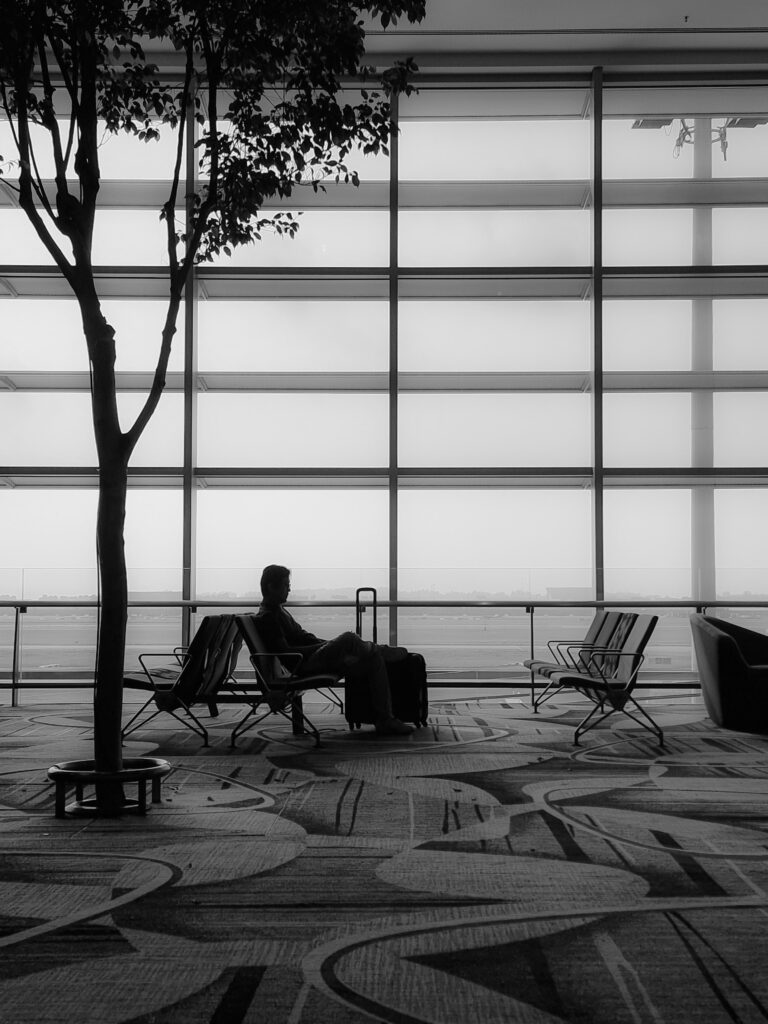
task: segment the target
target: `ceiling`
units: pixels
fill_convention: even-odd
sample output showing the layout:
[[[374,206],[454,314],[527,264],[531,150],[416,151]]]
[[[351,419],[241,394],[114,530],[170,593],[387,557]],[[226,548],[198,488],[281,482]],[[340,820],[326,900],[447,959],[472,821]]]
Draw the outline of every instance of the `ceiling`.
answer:
[[[385,32],[371,24],[368,30],[368,53],[378,62],[405,53],[412,54],[425,74],[476,69],[504,71],[534,69],[582,70],[600,65],[609,70],[688,66],[722,69],[735,66],[768,71],[768,4],[763,0],[632,0],[472,0],[427,0],[427,17],[417,26],[404,21]]]

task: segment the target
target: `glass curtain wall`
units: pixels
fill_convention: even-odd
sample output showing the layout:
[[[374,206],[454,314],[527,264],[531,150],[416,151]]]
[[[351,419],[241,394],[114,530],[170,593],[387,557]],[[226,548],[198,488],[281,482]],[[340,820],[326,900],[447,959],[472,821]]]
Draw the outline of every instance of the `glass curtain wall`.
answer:
[[[359,586],[396,600],[762,599],[768,596],[768,536],[762,528],[768,504],[768,202],[768,86],[613,79],[596,74],[563,79],[423,82],[418,93],[400,101],[391,155],[357,159],[361,187],[338,185],[293,197],[301,228],[295,240],[273,236],[197,270],[179,327],[165,396],[132,461],[127,541],[132,597],[256,600],[261,566],[278,561],[294,568],[295,597],[318,601],[349,600]],[[96,480],[85,347],[76,306],[8,191],[0,188],[0,594],[10,599],[94,597]],[[127,420],[137,409],[153,368],[164,310],[163,236],[156,212],[173,139],[154,146],[105,136],[102,167],[106,202],[96,235],[105,310],[117,330],[120,408]],[[378,624],[394,640],[441,646],[487,634],[482,662],[491,670],[509,658],[509,633],[523,627],[523,613],[476,611],[470,624],[404,607]],[[352,626],[350,610],[308,609],[302,618],[321,635]]]
[[[768,128],[768,90],[765,86],[624,84],[605,88],[603,130],[603,347],[606,595],[640,592],[700,600],[765,598],[768,587],[766,550],[759,518],[767,480],[768,445],[764,428],[768,358],[766,309]]]

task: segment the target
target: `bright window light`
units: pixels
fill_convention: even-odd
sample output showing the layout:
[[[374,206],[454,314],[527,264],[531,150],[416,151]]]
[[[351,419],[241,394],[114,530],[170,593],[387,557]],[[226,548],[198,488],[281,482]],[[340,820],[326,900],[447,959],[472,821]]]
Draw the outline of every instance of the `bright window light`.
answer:
[[[609,371],[643,371],[686,370],[691,368],[692,306],[690,300],[625,299],[604,301],[603,309],[604,370]]]
[[[277,562],[291,568],[293,589],[311,595],[316,588],[322,596],[348,598],[357,586],[383,586],[386,581],[388,496],[386,490],[337,489],[313,488],[208,489],[198,494],[197,538],[198,591],[249,597],[257,603],[260,599],[259,580],[263,566]],[[333,594],[333,587],[342,588],[342,593]]]
[[[400,460],[404,466],[480,467],[521,466],[585,466],[590,462],[589,432],[590,400],[587,394],[401,394],[399,401],[399,426]]]
[[[328,393],[286,394],[267,393],[249,394],[208,392],[200,395],[198,406],[198,465],[206,466],[257,467],[373,467],[386,465],[388,458],[387,396],[383,394]]]
[[[405,372],[488,372],[583,371],[590,366],[589,339],[591,308],[587,301],[519,301],[481,300],[419,301],[403,301],[399,308],[399,368]]]
[[[588,210],[472,210],[418,211],[405,210],[400,213],[399,239],[400,261],[404,266],[527,266],[584,265],[590,262],[590,214]]]
[[[607,599],[659,598],[682,599],[689,598],[691,591],[691,492],[687,489],[610,489],[606,490],[604,501],[604,528],[605,586]]]
[[[685,467],[691,465],[691,399],[688,393],[609,393],[604,395],[604,462],[607,467],[640,467],[668,466]]]
[[[549,587],[591,588],[591,495],[585,490],[560,489],[556,491],[483,489],[478,491],[449,489],[426,490],[407,489],[400,494],[399,505],[400,591],[423,590],[441,595],[474,597],[491,594],[500,598],[531,595],[546,596]]]
[[[198,307],[198,366],[201,372],[229,371],[256,372],[342,372],[387,371],[389,355],[389,311],[387,303],[378,301],[273,301],[201,302]]]
[[[401,125],[399,156],[400,180],[456,181],[460,180],[507,181],[588,179],[590,164],[590,126],[587,120],[521,120],[432,121],[404,121]]]

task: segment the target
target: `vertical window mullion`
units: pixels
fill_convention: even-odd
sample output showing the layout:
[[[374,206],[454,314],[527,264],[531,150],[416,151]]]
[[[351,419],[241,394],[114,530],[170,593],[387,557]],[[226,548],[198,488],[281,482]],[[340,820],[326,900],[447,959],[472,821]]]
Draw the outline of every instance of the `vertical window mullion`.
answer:
[[[195,482],[197,422],[197,389],[196,385],[197,365],[197,286],[196,271],[193,266],[185,286],[183,306],[184,380],[183,498],[182,563],[182,600],[192,600],[196,591],[196,489]],[[194,142],[198,128],[191,105],[187,115],[187,134],[185,174],[187,182],[194,184],[197,176],[197,162]],[[192,609],[185,606],[182,610],[182,644],[188,644],[191,636]],[[188,237],[190,233],[192,208],[191,198],[187,199],[185,214],[185,230]],[[185,190],[190,198],[195,188]]]
[[[399,484],[398,461],[398,379],[399,371],[398,348],[398,309],[399,287],[398,262],[398,207],[399,193],[398,184],[399,172],[398,149],[398,109],[397,98],[393,96],[391,110],[392,126],[390,144],[389,210],[390,224],[389,279],[389,463],[388,481],[389,501],[389,599],[394,602],[398,597],[398,490]],[[397,609],[393,604],[390,608],[389,625],[389,643],[397,645],[398,623]]]
[[[593,225],[592,295],[593,345],[592,391],[593,403],[593,458],[592,473],[593,495],[593,557],[595,600],[603,600],[605,592],[604,577],[604,514],[603,422],[603,295],[602,221],[603,217],[602,160],[602,123],[603,93],[602,68],[594,68],[592,78],[592,177]]]

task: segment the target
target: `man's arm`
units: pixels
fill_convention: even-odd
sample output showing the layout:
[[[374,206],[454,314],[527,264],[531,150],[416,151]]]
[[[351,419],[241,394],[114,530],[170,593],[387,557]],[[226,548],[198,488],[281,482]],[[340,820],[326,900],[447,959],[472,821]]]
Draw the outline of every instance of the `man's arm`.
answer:
[[[259,610],[257,617],[259,632],[268,651],[276,654],[299,653],[307,657],[319,648],[324,641],[300,627],[290,614],[282,608],[263,608]]]
[[[301,627],[285,608],[280,608],[279,615],[283,634],[291,650],[300,653],[307,657],[316,651],[325,641]]]

